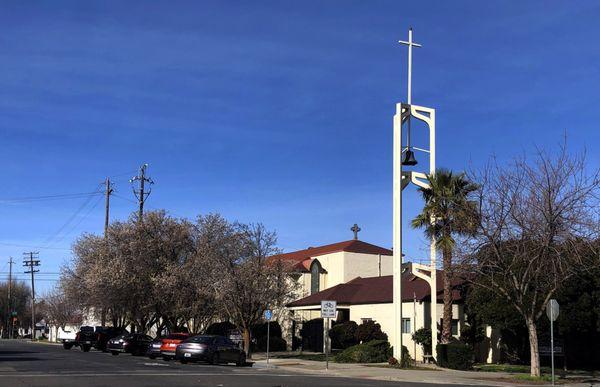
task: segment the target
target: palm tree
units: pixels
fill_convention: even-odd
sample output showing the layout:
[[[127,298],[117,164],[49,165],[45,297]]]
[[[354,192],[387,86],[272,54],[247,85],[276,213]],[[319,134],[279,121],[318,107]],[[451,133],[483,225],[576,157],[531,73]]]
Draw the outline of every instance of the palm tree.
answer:
[[[451,171],[444,169],[438,169],[436,173],[428,176],[428,181],[430,188],[419,188],[425,203],[423,210],[412,222],[412,227],[424,229],[425,235],[435,240],[436,244],[442,251],[443,263],[443,297],[444,305],[443,312],[442,343],[448,343],[452,336],[451,332],[452,312],[452,259],[455,243],[454,236],[467,234],[472,230],[470,218],[474,213],[477,204],[469,200],[469,195],[477,189],[477,185],[468,180],[464,173],[454,175]],[[436,296],[432,295],[432,302],[435,302]]]

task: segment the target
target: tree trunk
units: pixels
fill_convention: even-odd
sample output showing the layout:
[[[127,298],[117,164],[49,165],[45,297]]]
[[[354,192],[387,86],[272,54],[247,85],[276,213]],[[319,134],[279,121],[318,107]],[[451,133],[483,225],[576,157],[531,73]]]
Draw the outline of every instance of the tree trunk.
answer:
[[[251,358],[250,349],[250,331],[248,328],[244,327],[242,331],[243,341],[244,346],[244,350],[248,358]]]
[[[451,266],[452,264],[452,252],[445,248],[442,253],[443,253],[443,313],[442,339],[442,343],[450,343],[452,336],[452,282]],[[432,302],[437,302],[437,297],[432,294]]]
[[[540,361],[538,349],[538,344],[537,329],[536,324],[533,318],[526,318],[526,322],[528,330],[530,349],[530,354],[531,358],[530,365],[531,363],[530,371],[530,375],[538,378],[541,374],[540,369]]]

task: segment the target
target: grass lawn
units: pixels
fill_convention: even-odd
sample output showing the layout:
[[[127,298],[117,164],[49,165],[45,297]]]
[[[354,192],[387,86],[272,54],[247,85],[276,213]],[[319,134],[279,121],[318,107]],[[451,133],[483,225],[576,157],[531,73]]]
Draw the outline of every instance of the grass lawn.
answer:
[[[523,365],[501,364],[478,364],[473,367],[475,370],[489,372],[496,372],[519,373],[524,373],[529,374],[530,370],[530,365]],[[551,369],[548,367],[542,367],[541,370],[542,373],[551,373]]]
[[[530,376],[530,365],[494,364],[478,364],[473,367],[475,371],[496,372],[502,372],[512,374],[508,380],[512,380],[516,383],[547,383],[551,382],[551,367],[541,367],[541,371],[542,375],[539,377],[534,377]],[[597,371],[570,370],[565,373],[562,369],[555,369],[556,376],[555,380],[559,383],[572,382],[586,382],[592,380],[597,380]]]
[[[365,366],[370,367],[388,368],[395,369],[411,370],[426,371],[441,371],[440,369],[427,367],[412,366],[407,368],[402,368],[395,366],[394,366],[387,364],[364,364]]]
[[[276,358],[281,359],[285,359],[289,358],[313,361],[326,361],[325,354],[321,353],[312,354],[292,353],[288,354],[283,354],[275,356],[273,357]],[[329,361],[333,361],[334,357],[334,353],[329,356]]]

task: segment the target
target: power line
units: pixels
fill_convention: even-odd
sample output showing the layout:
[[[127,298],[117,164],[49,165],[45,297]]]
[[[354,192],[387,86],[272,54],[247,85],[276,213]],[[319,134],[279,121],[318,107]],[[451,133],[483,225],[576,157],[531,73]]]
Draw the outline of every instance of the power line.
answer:
[[[54,243],[58,243],[62,241],[65,237],[69,235],[85,220],[98,205],[102,200],[103,198],[100,196],[98,199],[79,220],[79,221],[74,224],[70,229],[54,242]]]
[[[91,196],[98,195],[102,193],[101,191],[96,191],[92,192],[80,193],[67,194],[47,195],[39,196],[35,196],[16,198],[0,199],[0,204],[6,204],[28,202],[55,200],[74,199],[81,198]]]
[[[63,250],[71,250],[71,248],[65,248],[67,247],[62,248],[58,247],[49,247],[41,246],[29,245],[17,244],[5,242],[0,242],[0,245],[15,247],[19,247],[29,249],[42,249]]]

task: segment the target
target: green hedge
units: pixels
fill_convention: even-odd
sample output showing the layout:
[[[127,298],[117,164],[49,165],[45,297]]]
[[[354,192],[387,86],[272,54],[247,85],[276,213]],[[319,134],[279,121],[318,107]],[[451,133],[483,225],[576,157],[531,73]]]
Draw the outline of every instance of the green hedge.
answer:
[[[374,340],[381,340],[388,341],[388,336],[381,329],[381,325],[372,320],[364,322],[357,327],[356,334],[356,340],[360,343],[365,343]]]
[[[350,347],[335,356],[335,361],[341,363],[372,363],[387,362],[392,355],[392,351],[389,343],[385,340],[373,340],[368,342]]]
[[[332,348],[337,349],[345,349],[358,344],[356,337],[356,333],[358,326],[356,322],[352,321],[346,321],[334,325],[329,332],[329,336],[331,339],[331,344]]]
[[[287,351],[287,344],[286,340],[282,339],[281,337],[271,336],[269,343],[269,352],[282,351]],[[267,336],[258,337],[255,348],[255,351],[259,351],[263,352],[266,351],[267,343]]]
[[[470,346],[460,343],[450,343],[448,344],[440,344],[436,345],[437,355],[436,363],[441,367],[460,370],[468,370],[472,368],[474,356],[473,350]]]

